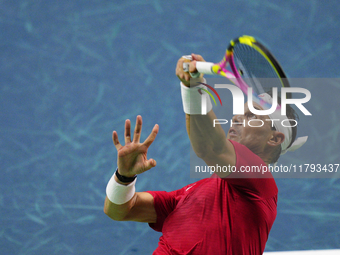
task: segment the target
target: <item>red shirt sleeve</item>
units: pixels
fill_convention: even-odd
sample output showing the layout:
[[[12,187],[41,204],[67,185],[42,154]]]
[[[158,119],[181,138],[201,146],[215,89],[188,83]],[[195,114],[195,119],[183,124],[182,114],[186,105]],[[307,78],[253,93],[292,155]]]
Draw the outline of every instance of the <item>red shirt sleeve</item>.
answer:
[[[204,180],[202,180],[195,183],[190,184],[178,190],[173,191],[169,192],[163,191],[146,191],[149,193],[153,196],[154,200],[154,206],[156,211],[157,217],[157,222],[155,223],[149,223],[149,226],[155,230],[161,232],[162,230],[163,224],[168,215],[175,209],[177,205],[180,201],[183,198],[189,193],[191,192],[201,184]]]
[[[265,162],[258,156],[251,151],[245,146],[234,141],[230,140],[235,148],[236,158],[236,172],[232,173],[226,178],[223,179],[238,189],[244,192],[248,196],[254,199],[265,199],[270,198],[277,195],[278,191],[274,178],[270,172],[266,172],[244,171],[245,167],[249,166],[248,169],[251,169],[252,166],[257,166],[257,169],[261,169],[266,166]],[[239,171],[243,168],[243,172]]]
[[[181,197],[181,190],[178,190],[170,192],[162,191],[146,191],[149,193],[154,197],[154,204],[157,216],[157,222],[155,223],[149,223],[149,226],[155,230],[161,232],[164,221],[169,214],[174,210],[179,201]]]

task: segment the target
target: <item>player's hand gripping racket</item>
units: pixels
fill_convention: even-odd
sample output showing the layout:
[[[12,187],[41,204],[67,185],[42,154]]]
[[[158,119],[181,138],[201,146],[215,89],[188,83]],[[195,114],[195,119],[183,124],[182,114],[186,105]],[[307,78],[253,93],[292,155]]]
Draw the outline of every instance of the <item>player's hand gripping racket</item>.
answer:
[[[196,68],[199,73],[224,76],[236,85],[246,94],[248,93],[248,87],[253,87],[253,96],[260,100],[261,105],[267,104],[258,97],[259,94],[271,92],[273,87],[288,87],[290,86],[285,74],[279,63],[266,47],[259,42],[253,37],[245,35],[231,41],[222,60],[218,63],[196,61]],[[189,68],[189,63],[184,61],[183,66],[184,71],[188,72]],[[231,70],[230,72],[227,68],[229,64]],[[276,78],[274,79],[260,79],[262,78]],[[287,99],[291,97],[291,95],[287,95]],[[190,74],[198,76],[200,74]]]

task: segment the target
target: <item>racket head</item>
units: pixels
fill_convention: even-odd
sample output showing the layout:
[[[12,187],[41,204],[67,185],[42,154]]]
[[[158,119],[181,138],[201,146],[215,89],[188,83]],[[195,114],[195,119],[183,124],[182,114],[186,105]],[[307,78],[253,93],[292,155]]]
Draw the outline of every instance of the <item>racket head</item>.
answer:
[[[240,81],[240,83],[244,83],[248,86],[253,88],[253,92],[257,95],[264,93],[271,94],[272,88],[275,87],[279,88],[282,87],[290,87],[290,85],[286,75],[278,61],[270,51],[261,43],[251,36],[244,35],[231,41],[227,50],[228,60],[233,73]],[[287,94],[287,98],[291,98],[291,94]],[[277,94],[281,97],[280,93]],[[281,90],[278,90],[279,93]]]

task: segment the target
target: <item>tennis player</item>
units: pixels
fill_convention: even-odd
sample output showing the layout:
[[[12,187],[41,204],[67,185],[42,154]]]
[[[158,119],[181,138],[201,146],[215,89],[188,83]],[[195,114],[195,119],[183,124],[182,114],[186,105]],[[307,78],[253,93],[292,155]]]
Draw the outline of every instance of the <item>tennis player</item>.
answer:
[[[158,125],[154,126],[149,136],[144,142],[140,142],[140,138],[142,126],[142,116],[137,116],[135,129],[132,139],[130,119],[125,121],[125,146],[119,142],[117,132],[113,132],[112,139],[118,153],[118,168],[107,185],[104,211],[110,218],[120,221],[130,221],[147,222],[154,230],[162,232],[158,246],[153,254],[165,254],[216,255],[220,254],[237,255],[262,255],[271,229],[277,214],[277,199],[278,191],[275,181],[270,172],[262,173],[241,172],[241,168],[248,166],[267,166],[278,161],[279,156],[292,148],[296,149],[304,143],[295,139],[296,135],[296,127],[285,127],[276,124],[272,128],[272,122],[264,121],[264,125],[260,127],[250,127],[247,120],[254,119],[262,120],[275,118],[296,119],[293,108],[287,107],[287,116],[262,116],[251,113],[245,104],[245,115],[237,115],[232,118],[234,124],[226,135],[220,125],[213,127],[213,120],[217,118],[212,110],[211,102],[207,102],[208,115],[201,115],[201,99],[197,89],[190,88],[190,74],[183,71],[183,62],[188,60],[181,58],[177,62],[176,73],[181,82],[181,90],[188,134],[193,148],[198,156],[204,160],[208,166],[234,166],[237,171],[233,172],[215,172],[212,176],[171,192],[161,191],[135,192],[136,176],[156,166],[156,160],[147,158],[147,152],[149,147],[155,139],[159,129]],[[191,73],[196,73],[195,60],[204,61],[201,56],[193,54],[189,69]],[[265,100],[271,102],[270,94],[262,95]],[[259,105],[254,105],[258,110],[264,109]],[[202,81],[203,77],[197,78]]]

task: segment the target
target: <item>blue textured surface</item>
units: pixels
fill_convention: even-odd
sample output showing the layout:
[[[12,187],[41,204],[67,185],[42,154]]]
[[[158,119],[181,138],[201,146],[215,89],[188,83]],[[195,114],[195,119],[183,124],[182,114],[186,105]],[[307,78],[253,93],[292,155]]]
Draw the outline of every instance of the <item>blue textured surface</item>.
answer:
[[[141,223],[113,222],[102,212],[105,187],[116,166],[116,151],[111,140],[112,130],[116,129],[122,138],[125,118],[135,120],[136,114],[142,114],[144,123],[142,140],[157,122],[160,126],[160,133],[148,153],[158,161],[157,167],[142,175],[138,181],[137,190],[175,190],[193,181],[189,176],[189,141],[186,133],[177,78],[174,71],[177,60],[181,55],[193,52],[203,55],[209,61],[219,61],[230,39],[243,34],[255,35],[269,46],[290,77],[339,77],[340,56],[339,37],[340,23],[338,15],[340,10],[338,1],[261,1],[257,0],[223,1],[113,1],[20,1],[3,0],[0,11],[0,64],[0,154],[1,166],[0,189],[0,254],[151,254],[156,247],[160,235]],[[267,250],[283,250],[340,247],[340,179],[279,179],[277,183],[280,191],[279,213],[267,244]],[[303,153],[287,155],[284,162],[296,162],[296,157],[305,160],[322,160],[328,163],[339,163],[339,84],[334,84],[331,96],[321,85],[311,88],[312,95],[322,95],[324,99],[313,104],[315,118],[304,123],[299,132],[313,137]]]

